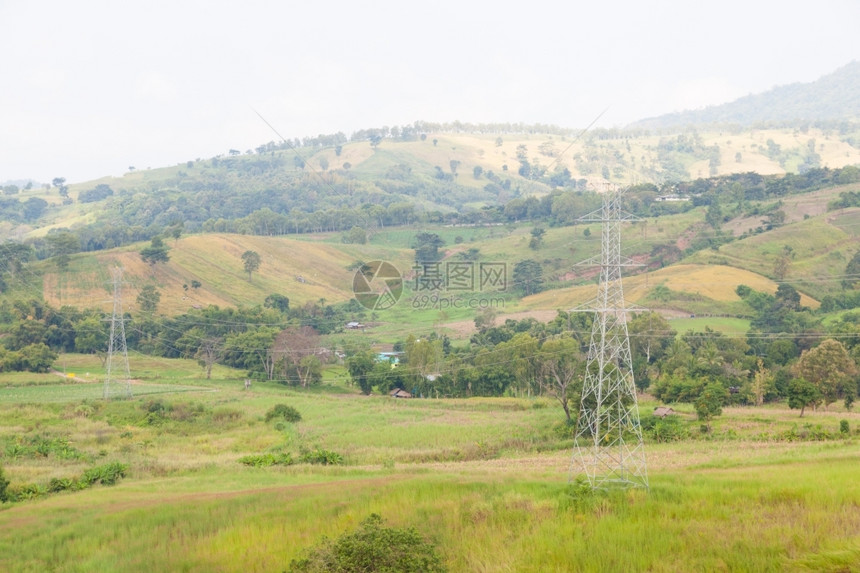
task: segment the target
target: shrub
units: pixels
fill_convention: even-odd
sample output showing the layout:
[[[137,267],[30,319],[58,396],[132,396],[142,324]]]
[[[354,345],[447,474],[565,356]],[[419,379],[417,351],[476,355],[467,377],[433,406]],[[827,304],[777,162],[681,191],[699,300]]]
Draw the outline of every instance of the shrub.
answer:
[[[265,420],[268,422],[274,419],[279,418],[291,423],[295,423],[302,420],[301,414],[293,407],[285,404],[277,404],[266,413]]]
[[[344,463],[343,457],[338,453],[328,450],[318,448],[313,451],[307,450],[303,451],[299,460],[304,463],[323,465],[340,465]]]
[[[291,455],[288,453],[282,453],[277,455],[269,453],[271,454],[261,454],[245,456],[239,459],[239,462],[245,465],[256,467],[268,467],[274,465],[292,465],[294,462]]]
[[[396,528],[384,527],[382,518],[377,514],[372,514],[363,521],[355,532],[344,534],[334,542],[326,538],[316,547],[309,551],[306,557],[291,562],[289,572],[294,573],[311,573],[335,571],[346,573],[360,572],[440,573],[446,570],[434,545],[425,539],[413,528]]]
[[[129,465],[118,462],[113,462],[101,466],[97,466],[86,470],[79,481],[79,488],[82,489],[99,483],[103,485],[114,485],[120,478],[124,477]]]
[[[75,483],[73,480],[66,478],[51,478],[48,487],[48,492],[54,493],[66,490],[73,489]]]
[[[0,466],[0,503],[8,501],[7,492],[8,486],[10,482],[5,476],[2,466]]]
[[[840,421],[840,433],[844,435],[848,435],[850,432],[850,428],[848,420],[844,419],[843,419],[841,420]]]
[[[663,418],[653,416],[643,417],[643,429],[646,429],[647,435],[657,443],[663,443],[683,440],[688,437],[689,433],[682,420],[679,416],[669,415]]]

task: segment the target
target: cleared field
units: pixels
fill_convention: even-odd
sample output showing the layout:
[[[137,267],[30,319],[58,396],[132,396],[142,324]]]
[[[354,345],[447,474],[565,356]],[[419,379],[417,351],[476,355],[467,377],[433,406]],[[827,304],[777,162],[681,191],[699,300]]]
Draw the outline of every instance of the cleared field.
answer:
[[[821,442],[779,438],[806,423],[833,432],[844,417],[856,428],[860,414],[837,411],[812,413],[803,419],[779,405],[760,408],[728,408],[714,423],[713,435],[700,437],[689,405],[675,405],[692,437],[675,443],[647,443],[651,491],[588,492],[568,486],[571,440],[557,432],[560,410],[548,401],[519,399],[410,400],[360,396],[345,388],[305,393],[258,383],[247,393],[227,379],[207,383],[217,392],[161,396],[184,417],[167,417],[157,424],[147,423],[147,398],[107,403],[91,400],[85,417],[75,404],[0,404],[0,435],[65,437],[85,456],[131,464],[130,474],[116,486],[53,495],[0,508],[0,569],[14,571],[279,571],[319,540],[353,530],[370,513],[379,513],[392,526],[414,526],[437,545],[450,571],[744,570],[751,571],[851,570],[860,555],[860,483],[855,478],[857,435]],[[322,447],[343,453],[347,465],[253,468],[237,463],[242,454],[265,452],[297,452],[302,447]],[[81,472],[83,461],[48,458],[5,458],[6,473],[13,481],[41,481]],[[302,422],[287,425],[264,421],[263,414],[276,403],[290,403],[302,413]]]

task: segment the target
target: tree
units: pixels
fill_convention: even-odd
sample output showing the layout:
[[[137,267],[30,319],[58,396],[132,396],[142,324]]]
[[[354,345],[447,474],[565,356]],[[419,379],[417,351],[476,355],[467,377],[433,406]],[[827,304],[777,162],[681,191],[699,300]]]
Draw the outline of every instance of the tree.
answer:
[[[26,221],[32,222],[37,220],[43,213],[48,206],[48,202],[41,198],[32,197],[23,202],[22,207],[23,216]]]
[[[154,285],[145,285],[140,291],[136,299],[136,300],[142,311],[152,314],[156,311],[161,298],[161,294]]]
[[[777,280],[781,280],[785,278],[789,272],[794,254],[793,249],[789,246],[785,245],[780,254],[775,258],[773,271],[774,275]]]
[[[443,239],[439,235],[434,233],[423,232],[416,235],[414,241],[415,260],[417,264],[437,262],[443,257],[438,251],[445,244]]]
[[[496,309],[488,307],[487,308],[481,309],[477,311],[474,320],[475,327],[479,332],[483,332],[495,325],[495,321],[498,315]]]
[[[34,254],[33,246],[27,244],[19,243],[11,241],[7,241],[0,247],[0,251],[6,263],[6,269],[12,274],[18,274],[23,268],[24,263],[29,262],[32,258]]]
[[[327,171],[329,167],[329,162],[327,158],[325,157],[320,157],[318,162],[322,171]]]
[[[109,335],[106,328],[106,323],[95,316],[90,316],[78,323],[75,328],[76,334],[74,342],[76,352],[87,354],[98,354],[103,366],[107,356],[106,351],[107,351]]]
[[[570,407],[570,401],[576,399],[577,390],[581,391],[583,368],[584,364],[579,357],[579,343],[572,338],[561,338],[546,341],[541,348],[537,358],[539,365],[539,375],[538,379],[540,386],[543,391],[557,400],[562,407],[568,422],[572,422]]]
[[[342,239],[344,243],[353,244],[366,244],[367,240],[367,233],[364,228],[357,226],[353,226],[348,232],[344,233]]]
[[[411,333],[407,338],[405,345],[405,356],[408,367],[415,375],[419,382],[423,382],[427,379],[428,375],[439,372],[440,368],[440,364],[443,356],[442,343],[439,339],[431,340],[427,338],[416,339]]]
[[[541,227],[536,227],[531,230],[531,238],[529,244],[529,248],[535,250],[539,249],[542,245],[543,238],[546,231]]]
[[[289,298],[283,295],[276,293],[268,295],[264,301],[264,307],[276,309],[282,313],[285,313],[289,311]]]
[[[812,384],[817,390],[826,407],[844,394],[847,385],[853,383],[853,379],[857,374],[857,366],[841,342],[833,339],[826,339],[816,347],[803,352],[795,367],[795,372],[798,377],[803,378]]]
[[[176,245],[181,236],[184,229],[184,223],[180,221],[172,225],[168,228],[168,232],[171,237],[174,238],[174,245]]]
[[[276,356],[273,350],[273,343],[279,331],[270,327],[262,326],[254,329],[235,333],[226,336],[222,356],[222,362],[226,365],[234,367],[247,369],[250,375],[264,374],[270,381],[274,376]]]
[[[699,420],[704,422],[710,432],[710,422],[714,417],[719,416],[722,412],[722,407],[728,398],[728,394],[725,388],[717,382],[711,382],[705,386],[701,393],[694,401],[694,406]]]
[[[718,200],[715,197],[711,202],[705,214],[705,220],[709,225],[715,229],[719,229],[723,220],[723,215],[721,207]]]
[[[496,364],[501,363],[505,365],[505,369],[513,375],[516,382],[518,391],[531,393],[532,388],[541,374],[541,362],[537,358],[539,341],[528,332],[519,332],[508,341],[497,344],[491,352],[497,357],[493,360]]]
[[[821,395],[817,388],[810,382],[802,378],[796,378],[789,383],[788,392],[788,404],[791,409],[800,409],[800,418],[804,413],[805,407],[809,406],[813,406],[821,400]]]
[[[283,330],[277,335],[271,346],[271,352],[275,367],[282,377],[283,383],[297,385],[307,388],[311,384],[318,383],[321,379],[321,363],[316,356],[320,347],[320,337],[315,328],[308,326],[290,327]]]
[[[258,270],[261,264],[261,256],[256,252],[251,250],[246,250],[241,256],[243,263],[244,269],[248,274],[249,280],[251,282],[252,272]]]
[[[57,177],[52,180],[52,185],[58,189],[59,194],[63,197],[68,197],[68,187],[65,185],[66,179],[61,177]]]
[[[482,166],[478,165],[473,167],[473,177],[476,179],[480,179],[481,176],[483,172],[483,170]]]
[[[513,282],[522,292],[524,297],[541,291],[543,283],[541,264],[534,260],[528,259],[515,264],[512,275]]]
[[[154,266],[157,263],[166,263],[169,261],[168,248],[161,237],[157,236],[152,238],[150,246],[141,249],[140,254],[142,260]]]
[[[55,257],[58,268],[63,271],[67,269],[70,259],[70,255],[80,251],[80,240],[77,235],[67,231],[50,234],[45,238],[54,257]]]
[[[372,388],[368,375],[374,369],[375,359],[373,355],[370,351],[364,351],[356,354],[347,359],[347,368],[351,378],[359,387],[364,394],[370,395]]]
[[[764,396],[772,389],[774,382],[774,377],[770,370],[765,367],[762,359],[760,357],[757,362],[757,369],[753,377],[752,388],[756,406],[761,406],[764,401]]]
[[[200,345],[195,355],[200,365],[204,368],[206,375],[206,379],[210,379],[213,365],[217,362],[222,346],[222,340],[218,338],[205,338],[200,341]]]
[[[860,249],[853,256],[851,260],[846,267],[844,273],[844,277],[841,283],[843,289],[849,290],[855,288],[856,283],[860,280]]]

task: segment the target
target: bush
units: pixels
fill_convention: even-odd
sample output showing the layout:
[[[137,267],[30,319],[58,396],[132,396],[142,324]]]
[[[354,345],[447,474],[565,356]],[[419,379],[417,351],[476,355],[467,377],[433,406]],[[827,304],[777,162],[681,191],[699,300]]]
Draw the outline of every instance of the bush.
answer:
[[[7,492],[8,486],[10,482],[5,476],[2,466],[0,466],[0,503],[8,502]]]
[[[302,416],[294,407],[284,404],[277,404],[266,413],[265,420],[268,422],[274,419],[279,418],[291,423],[295,423],[302,420]]]
[[[103,485],[114,485],[120,478],[124,477],[129,465],[118,462],[113,462],[104,465],[91,468],[84,473],[79,481],[79,489],[83,489],[99,483]]]
[[[300,459],[302,463],[316,464],[321,465],[340,465],[344,463],[343,457],[339,454],[335,452],[318,448],[316,450],[312,451],[307,450],[302,452]]]
[[[239,459],[239,462],[245,465],[256,467],[267,467],[275,465],[292,465],[294,462],[291,455],[288,453],[282,453],[277,455],[273,454],[262,454],[245,456]]]
[[[840,421],[840,433],[844,435],[848,435],[850,432],[850,428],[848,420],[844,419],[843,419],[841,420]]]
[[[344,573],[361,572],[438,573],[446,571],[434,545],[425,539],[413,528],[394,528],[384,527],[382,518],[377,514],[371,514],[354,533],[344,534],[334,542],[326,538],[316,547],[309,551],[307,557],[291,561],[289,572],[294,573],[311,573],[335,571]]]
[[[688,437],[689,433],[682,420],[679,416],[671,415],[661,418],[652,415],[650,416],[643,416],[642,425],[648,436],[656,443],[663,443],[683,440]]]

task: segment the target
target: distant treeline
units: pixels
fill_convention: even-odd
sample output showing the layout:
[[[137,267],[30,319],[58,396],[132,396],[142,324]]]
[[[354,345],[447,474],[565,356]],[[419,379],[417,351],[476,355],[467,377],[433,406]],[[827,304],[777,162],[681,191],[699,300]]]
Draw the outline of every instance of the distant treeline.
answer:
[[[48,239],[58,233],[72,234],[79,239],[79,251],[98,251],[150,239],[178,226],[186,232],[227,232],[268,236],[323,232],[344,232],[356,228],[372,233],[382,228],[419,224],[468,225],[499,224],[528,221],[551,226],[568,226],[600,206],[600,194],[584,189],[584,180],[564,179],[564,185],[538,197],[491,172],[481,175],[489,180],[483,191],[467,188],[450,181],[413,175],[408,165],[393,166],[383,177],[371,182],[335,176],[324,178],[303,174],[283,173],[278,186],[262,186],[265,182],[248,173],[244,170],[219,179],[217,173],[171,182],[174,186],[118,191],[99,185],[98,194],[107,198],[96,222],[73,229],[53,229],[45,239],[30,240],[36,259],[56,255]],[[741,173],[658,186],[649,183],[630,188],[625,195],[625,209],[641,217],[655,217],[717,202],[767,200],[860,181],[860,169],[851,166],[839,169],[817,168],[798,175],[764,176],[754,173]],[[278,169],[283,157],[257,158],[250,169]],[[497,202],[475,210],[465,207],[466,200],[475,201],[491,199]],[[669,194],[692,199],[675,203],[659,200]],[[837,204],[847,206],[857,202],[849,193]],[[421,208],[428,203],[451,205],[446,209]],[[76,249],[65,249],[69,255]]]

